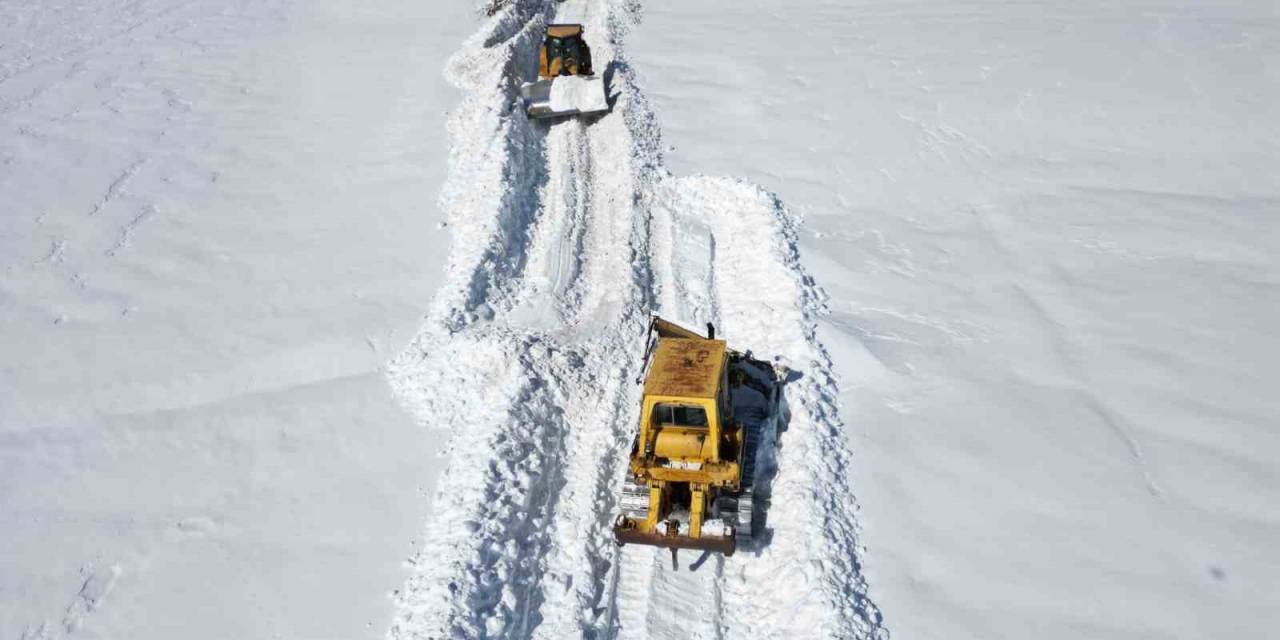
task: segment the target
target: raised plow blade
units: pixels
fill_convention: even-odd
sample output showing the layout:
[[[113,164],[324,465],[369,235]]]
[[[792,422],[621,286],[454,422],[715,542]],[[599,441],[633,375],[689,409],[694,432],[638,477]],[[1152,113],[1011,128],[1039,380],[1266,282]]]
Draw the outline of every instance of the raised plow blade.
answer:
[[[662,547],[674,550],[683,549],[711,551],[729,556],[733,555],[736,549],[735,535],[717,536],[704,535],[697,538],[685,535],[657,533],[646,533],[633,528],[629,528],[624,525],[616,525],[614,531],[616,540],[620,545],[633,544]]]
[[[561,76],[551,79],[546,79],[522,85],[521,93],[529,117],[537,119],[576,116],[607,112],[610,108],[608,103],[606,86],[603,78],[592,76]]]

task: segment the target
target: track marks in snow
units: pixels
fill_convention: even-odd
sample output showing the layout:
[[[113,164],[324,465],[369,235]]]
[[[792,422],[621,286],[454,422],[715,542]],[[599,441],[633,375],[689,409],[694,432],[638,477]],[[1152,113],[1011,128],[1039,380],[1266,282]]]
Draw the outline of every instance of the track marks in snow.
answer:
[[[699,176],[668,180],[658,192],[661,202],[655,204],[655,237],[679,238],[685,228],[695,231],[683,239],[687,246],[669,245],[674,257],[659,269],[658,281],[665,290],[658,298],[676,307],[661,310],[692,325],[714,320],[735,346],[751,349],[756,357],[771,359],[791,370],[782,393],[780,449],[764,446],[759,467],[762,499],[769,515],[761,545],[723,560],[722,593],[710,592],[702,602],[724,612],[724,637],[825,637],[878,638],[887,636],[878,610],[869,598],[859,562],[858,532],[848,470],[849,454],[834,400],[838,395],[829,357],[816,337],[816,319],[823,307],[824,297],[800,264],[795,219],[774,196],[753,185],[728,179]],[[701,279],[715,303],[698,306],[683,302],[690,283]],[[706,247],[696,246],[704,228]]]
[[[119,172],[108,185],[101,198],[93,204],[88,213],[90,217],[98,214],[120,196],[130,180],[148,160],[144,158],[131,164]]]
[[[493,58],[531,54],[529,33],[541,14],[523,2],[506,11],[454,58],[450,76],[475,89],[450,121],[455,145],[445,202],[457,233],[446,287],[414,344],[389,368],[392,382],[420,417],[436,426],[454,426],[448,466],[424,551],[412,561],[416,572],[401,595],[391,638],[480,637],[572,637],[594,622],[612,546],[608,534],[610,486],[634,394],[632,356],[643,338],[645,293],[632,260],[648,253],[634,211],[603,215],[594,203],[635,202],[631,170],[621,161],[617,180],[593,180],[593,154],[601,151],[576,121],[545,127],[525,122],[511,91],[514,65],[486,77]],[[628,156],[626,137],[610,139],[610,156]],[[481,155],[464,157],[457,152],[485,139]],[[574,332],[588,319],[591,331]]]
[[[447,467],[423,551],[410,561],[415,572],[400,595],[391,640],[448,637],[560,638],[573,637],[885,637],[877,610],[867,597],[858,562],[857,531],[829,360],[816,339],[815,318],[823,298],[799,265],[793,219],[773,196],[751,185],[715,178],[672,179],[661,166],[660,134],[617,43],[635,9],[631,3],[564,4],[590,18],[587,30],[599,66],[607,66],[617,103],[612,113],[588,123],[573,119],[548,125],[525,121],[515,90],[525,71],[519,60],[533,59],[554,3],[511,2],[454,57],[447,75],[465,91],[462,106],[450,117],[450,176],[442,199],[455,234],[446,283],[414,343],[389,366],[390,381],[416,415],[436,427],[452,428]],[[682,552],[680,570],[672,571],[667,550],[615,547],[610,528],[636,418],[640,389],[634,382],[649,313],[655,310],[693,327],[715,320],[735,346],[778,359],[794,371],[786,400],[787,448],[762,463],[764,500],[774,495],[773,535],[728,559]]]
[[[421,332],[389,368],[389,379],[414,414],[431,425],[453,431],[446,451],[450,459],[438,489],[435,518],[429,523],[422,552],[409,560],[413,573],[397,600],[397,613],[388,637],[396,639],[460,637],[525,637],[537,623],[542,563],[549,544],[546,523],[562,484],[563,427],[559,407],[564,404],[556,372],[573,366],[563,360],[574,357],[537,335],[494,323],[525,285],[521,277],[528,252],[529,229],[541,205],[535,195],[546,177],[542,155],[544,134],[511,118],[518,97],[512,79],[518,77],[517,59],[536,51],[534,28],[541,12],[527,2],[500,14],[466,43],[450,62],[445,75],[464,91],[462,104],[450,117],[450,172],[441,200],[455,234],[445,281]]]
[[[118,239],[113,246],[106,251],[107,255],[113,257],[131,245],[137,228],[156,214],[157,210],[153,205],[147,205],[127,223],[120,228]]]
[[[94,9],[75,7],[73,16],[68,16],[68,7],[50,11],[37,3],[28,8],[20,7],[18,2],[0,10],[7,23],[0,32],[0,40],[6,40],[7,47],[0,48],[0,115],[26,110],[46,92],[84,71],[84,60],[96,50],[116,44],[128,36],[135,41],[151,27],[178,16],[197,3],[193,1],[178,3],[155,3],[136,0],[101,0]],[[52,19],[48,24],[40,24],[39,19]]]
[[[69,634],[74,633],[81,625],[86,617],[99,608],[121,574],[121,568],[117,565],[112,565],[104,569],[91,572],[68,607],[62,623],[63,629]]]
[[[428,531],[425,549],[413,560],[415,575],[400,598],[401,611],[391,637],[524,637],[537,622],[538,582],[543,579],[542,563],[550,544],[546,523],[557,502],[563,482],[563,402],[557,371],[575,367],[574,355],[554,349],[536,337],[475,330],[441,343],[415,382],[436,396],[418,409],[429,412],[431,424],[455,430],[449,446],[450,460],[437,502],[438,514]],[[487,392],[470,396],[450,390],[484,388]]]
[[[723,609],[718,599],[724,559],[714,554],[685,551],[678,553],[679,569],[674,571],[668,550],[639,546],[621,548],[619,555],[622,572],[617,596],[619,616],[613,637],[623,640],[643,640],[649,638],[687,638],[691,640],[717,640],[723,636]]]
[[[547,180],[542,189],[540,210],[530,232],[531,251],[522,275],[526,291],[515,305],[524,307],[517,312],[527,324],[549,329],[565,324],[579,307],[581,296],[576,288],[583,265],[585,228],[588,224],[590,160],[583,127],[579,122],[572,121],[560,124],[548,133],[545,145],[546,158],[568,162],[547,161]],[[547,298],[559,301],[555,306],[546,304]]]

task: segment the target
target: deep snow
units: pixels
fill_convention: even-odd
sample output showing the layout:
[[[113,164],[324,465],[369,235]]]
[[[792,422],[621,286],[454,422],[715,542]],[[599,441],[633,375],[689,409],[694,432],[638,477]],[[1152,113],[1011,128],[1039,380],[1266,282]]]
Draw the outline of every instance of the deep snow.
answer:
[[[411,337],[438,281],[448,238],[436,206],[447,154],[442,117],[457,95],[439,75],[445,59],[476,23],[470,7],[394,1],[358,7],[342,2],[206,2],[88,0],[65,3],[0,2],[0,523],[0,638],[379,638],[386,632],[395,591],[430,506],[439,441],[401,409],[378,369]]]
[[[356,638],[570,637],[1141,638],[1267,638],[1278,625],[1280,508],[1277,305],[1277,28],[1280,18],[1268,3],[915,3],[713,0],[703,3],[523,2],[484,20],[470,6],[396,1],[355,9],[336,3],[87,0],[69,5],[4,3],[0,11],[0,603],[0,635],[22,637]],[[713,319],[731,343],[792,367],[777,444],[763,468],[768,528],[762,543],[729,559],[688,557],[672,572],[666,551],[612,545],[607,534],[639,396],[634,377],[649,311],[695,326]],[[518,81],[531,79],[540,19],[582,22],[617,95],[614,113],[580,122],[528,124],[519,113]],[[396,406],[377,369],[391,357],[387,378],[414,421]]]
[[[773,191],[805,219],[800,243],[805,263],[828,296],[822,335],[839,373],[870,590],[895,638],[1269,638],[1279,629],[1280,449],[1280,344],[1273,329],[1280,317],[1280,200],[1277,93],[1280,14],[1268,2],[928,2],[903,5],[865,2],[714,0],[703,3],[650,3],[627,47],[663,129],[667,164],[677,173],[708,172],[744,176]]]

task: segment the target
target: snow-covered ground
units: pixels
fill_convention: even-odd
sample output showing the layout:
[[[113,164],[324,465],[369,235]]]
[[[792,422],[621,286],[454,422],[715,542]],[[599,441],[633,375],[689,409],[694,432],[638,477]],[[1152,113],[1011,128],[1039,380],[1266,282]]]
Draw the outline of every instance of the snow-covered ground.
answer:
[[[384,635],[408,556],[428,511],[440,439],[402,411],[379,370],[410,338],[439,280],[448,238],[436,205],[447,157],[443,114],[457,99],[439,72],[446,58],[477,24],[472,7],[393,0],[381,3],[80,0],[0,3],[0,563],[0,638],[376,638]]]
[[[504,638],[1268,638],[1279,625],[1280,451],[1278,258],[1277,35],[1280,18],[1268,3],[913,3],[729,0],[665,4],[620,0],[514,0],[488,19],[464,3],[208,2],[83,0],[68,5],[0,3],[0,621],[1,637],[256,638]],[[758,464],[763,535],[729,558],[683,553],[675,571],[665,550],[613,546],[609,530],[639,402],[635,380],[650,311],[694,327],[713,320],[731,345],[788,365],[777,432]],[[518,100],[519,82],[532,79],[543,23],[581,21],[615,102],[611,114],[581,120],[529,123]]]
[[[663,131],[673,172],[743,175],[771,190],[805,218],[801,239],[803,262],[829,297],[822,334],[839,374],[871,594],[896,638],[1269,638],[1280,628],[1280,430],[1280,289],[1280,16],[1270,2],[862,2],[711,0],[701,3],[649,3],[627,47]]]

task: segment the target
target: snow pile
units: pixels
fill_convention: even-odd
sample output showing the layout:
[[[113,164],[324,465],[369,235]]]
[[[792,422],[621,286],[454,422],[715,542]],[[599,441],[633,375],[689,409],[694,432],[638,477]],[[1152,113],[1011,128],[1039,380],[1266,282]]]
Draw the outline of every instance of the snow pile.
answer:
[[[603,79],[593,76],[560,76],[552,80],[550,91],[550,109],[555,112],[569,112],[575,110],[582,113],[590,113],[608,110],[606,91]]]
[[[732,527],[723,520],[719,519],[709,519],[704,521],[701,531],[703,535],[714,536],[724,536],[731,532]]]

